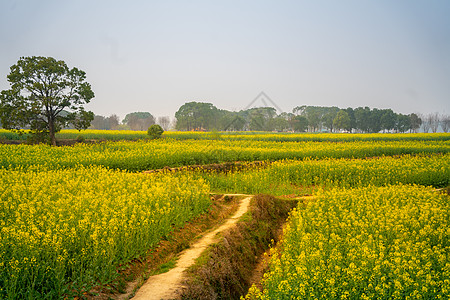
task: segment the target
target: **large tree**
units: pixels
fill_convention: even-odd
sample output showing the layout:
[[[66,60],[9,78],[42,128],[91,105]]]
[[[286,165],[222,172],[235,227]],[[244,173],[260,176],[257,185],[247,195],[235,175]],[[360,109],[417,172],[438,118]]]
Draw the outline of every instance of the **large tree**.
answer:
[[[17,63],[10,68],[10,73],[7,78],[11,86],[9,90],[2,91],[0,95],[0,120],[5,129],[21,131],[28,126],[33,134],[48,136],[51,145],[56,145],[55,133],[65,126],[71,124],[79,130],[88,128],[94,117],[93,113],[84,110],[84,106],[94,97],[90,84],[85,81],[86,77],[85,72],[75,68],[69,69],[64,61],[57,60],[51,57],[21,57]]]

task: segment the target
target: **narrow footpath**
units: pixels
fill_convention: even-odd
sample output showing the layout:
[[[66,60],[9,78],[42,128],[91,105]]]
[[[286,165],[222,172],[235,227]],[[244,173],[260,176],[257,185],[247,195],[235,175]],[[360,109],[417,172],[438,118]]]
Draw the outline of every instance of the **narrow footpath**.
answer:
[[[248,196],[240,201],[239,207],[236,213],[225,221],[225,223],[216,229],[206,234],[199,240],[189,248],[180,253],[180,256],[175,267],[168,272],[156,275],[150,277],[136,293],[132,299],[137,300],[151,300],[172,299],[176,299],[179,293],[182,289],[183,275],[184,271],[195,263],[195,261],[207,247],[216,242],[217,242],[217,235],[235,225],[239,218],[248,211],[250,202],[253,196]],[[238,196],[238,194],[233,194],[232,196]]]

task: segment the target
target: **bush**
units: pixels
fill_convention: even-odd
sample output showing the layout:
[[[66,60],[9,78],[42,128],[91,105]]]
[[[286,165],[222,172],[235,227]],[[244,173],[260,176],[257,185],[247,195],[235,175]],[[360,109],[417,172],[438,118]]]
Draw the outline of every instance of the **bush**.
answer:
[[[160,138],[162,134],[164,131],[160,125],[154,124],[149,127],[147,133],[150,137],[151,139],[155,139]]]

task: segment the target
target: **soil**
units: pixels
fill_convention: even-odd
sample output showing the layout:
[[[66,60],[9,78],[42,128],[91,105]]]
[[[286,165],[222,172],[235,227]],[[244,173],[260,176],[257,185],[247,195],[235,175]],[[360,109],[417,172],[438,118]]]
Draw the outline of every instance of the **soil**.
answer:
[[[186,269],[194,264],[196,260],[206,248],[215,242],[218,234],[234,226],[238,219],[248,211],[250,201],[252,197],[249,196],[241,200],[239,207],[236,213],[225,221],[225,223],[216,229],[206,234],[188,249],[181,253],[175,267],[168,272],[152,276],[148,279],[142,287],[138,290],[133,299],[137,300],[142,299],[158,299],[176,299],[183,288],[183,273]]]
[[[227,162],[211,164],[193,165],[189,165],[181,167],[174,167],[172,168],[167,166],[161,169],[157,169],[145,171],[142,172],[148,174],[154,173],[167,172],[176,172],[189,170],[202,171],[216,171],[225,173],[244,169],[254,167],[266,167],[272,163],[268,161],[260,161],[246,162],[234,161],[232,162]]]

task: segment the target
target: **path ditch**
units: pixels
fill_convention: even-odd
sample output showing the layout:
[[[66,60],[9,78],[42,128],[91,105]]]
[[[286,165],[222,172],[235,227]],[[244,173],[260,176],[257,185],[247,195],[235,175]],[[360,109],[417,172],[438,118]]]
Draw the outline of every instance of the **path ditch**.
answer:
[[[259,195],[255,196],[247,196],[239,202],[238,210],[221,225],[217,228],[209,231],[187,249],[180,253],[175,267],[167,272],[149,277],[132,298],[136,300],[148,299],[237,299],[246,294],[251,284],[259,281],[264,272],[264,268],[261,259],[265,251],[280,238],[283,225],[289,213],[297,204],[299,199],[280,200],[266,195]],[[243,196],[241,195],[225,195],[229,196]]]

